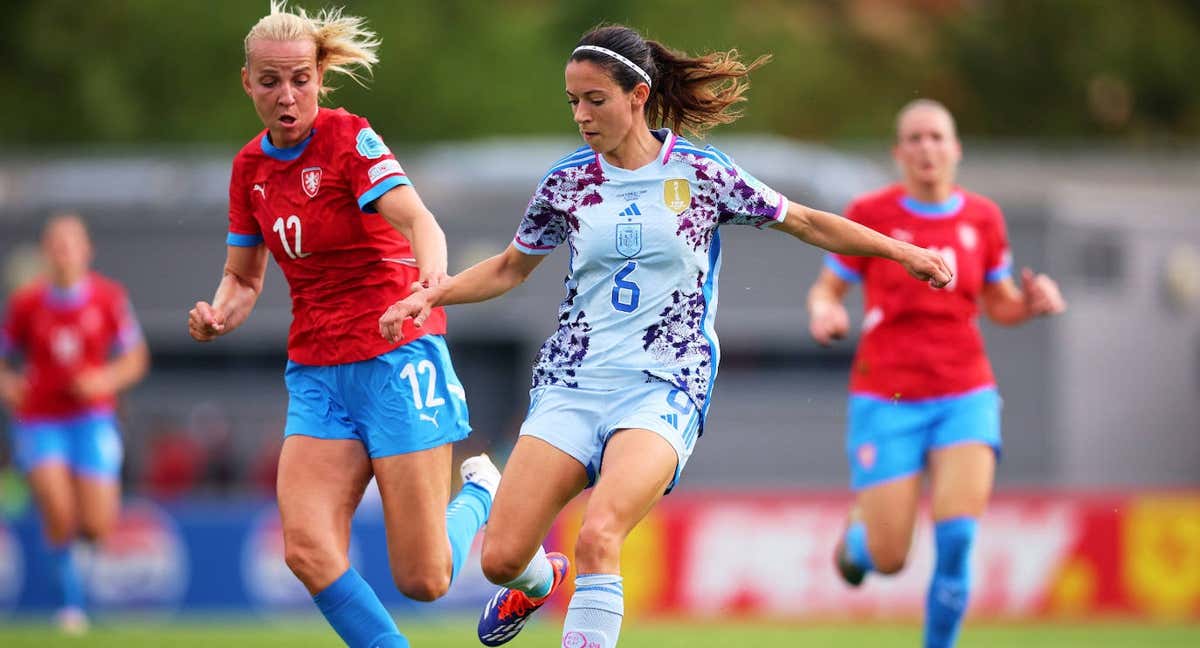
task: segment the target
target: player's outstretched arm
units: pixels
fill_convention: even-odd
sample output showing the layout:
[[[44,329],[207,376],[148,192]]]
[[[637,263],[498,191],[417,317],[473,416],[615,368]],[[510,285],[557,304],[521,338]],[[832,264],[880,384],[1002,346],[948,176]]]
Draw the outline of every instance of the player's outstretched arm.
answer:
[[[810,334],[821,346],[830,346],[833,341],[843,339],[849,330],[849,316],[844,304],[843,300],[851,285],[826,267],[821,272],[810,288],[807,298],[807,307],[809,315]]]
[[[1022,285],[1019,289],[1011,277],[985,285],[982,294],[983,309],[989,319],[998,324],[1009,326],[1016,326],[1034,317],[1056,315],[1066,311],[1066,303],[1062,296],[1057,283],[1047,275],[1036,273],[1029,268],[1024,268],[1021,275]]]
[[[789,201],[787,212],[784,220],[772,227],[790,234],[808,243],[835,253],[857,256],[874,256],[890,259],[903,265],[910,275],[937,288],[945,287],[953,277],[949,267],[939,254],[886,236],[860,224],[834,214],[814,209]]]
[[[401,325],[405,319],[412,318],[416,326],[420,327],[433,307],[456,304],[481,302],[500,296],[524,282],[545,257],[538,255],[526,255],[510,245],[503,252],[478,263],[434,287],[416,292],[391,306],[380,319],[380,333],[386,339],[393,342],[401,340]]]
[[[198,302],[189,312],[188,326],[190,335],[197,341],[206,342],[228,333],[240,326],[250,314],[261,292],[267,264],[267,251],[264,244],[252,247],[228,246],[224,273],[212,302]]]
[[[145,375],[149,367],[149,351],[145,342],[140,340],[102,367],[77,374],[72,381],[72,389],[79,397],[88,400],[121,392],[139,382]]]
[[[424,204],[416,190],[407,184],[390,189],[375,201],[376,210],[410,242],[420,272],[419,281],[425,287],[437,286],[447,278],[447,245],[444,233],[433,215]]]
[[[11,412],[15,412],[24,398],[26,390],[26,382],[23,375],[13,370],[4,358],[0,358],[0,403]]]

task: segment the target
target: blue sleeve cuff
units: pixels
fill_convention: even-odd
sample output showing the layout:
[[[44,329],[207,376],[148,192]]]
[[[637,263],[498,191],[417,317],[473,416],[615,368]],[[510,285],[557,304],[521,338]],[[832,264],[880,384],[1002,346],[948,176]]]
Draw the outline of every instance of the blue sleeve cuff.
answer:
[[[412,184],[407,175],[393,175],[385,178],[358,197],[357,201],[360,208],[364,213],[372,214],[377,212],[373,204],[374,201],[390,190],[398,186]]]
[[[257,234],[242,234],[230,232],[227,236],[227,245],[239,247],[256,247],[264,242],[263,237]]]
[[[995,283],[1012,277],[1011,264],[1006,263],[998,267],[987,272],[985,276],[985,283]]]
[[[126,353],[143,340],[143,334],[140,325],[134,324],[121,330],[118,334],[112,346],[111,352],[115,355],[120,355]]]
[[[842,280],[853,283],[857,283],[861,281],[861,275],[848,267],[831,254],[825,255],[824,267],[829,269]]]

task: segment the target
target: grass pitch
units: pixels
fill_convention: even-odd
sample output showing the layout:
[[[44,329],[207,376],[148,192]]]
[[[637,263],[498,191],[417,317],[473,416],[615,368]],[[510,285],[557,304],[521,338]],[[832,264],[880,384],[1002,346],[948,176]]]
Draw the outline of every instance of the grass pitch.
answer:
[[[207,622],[191,620],[174,623],[152,622],[101,623],[83,638],[63,637],[41,622],[0,622],[0,645],[9,648],[137,648],[244,648],[266,646],[286,646],[296,648],[335,648],[343,645],[327,626],[307,620],[294,622]],[[791,625],[783,623],[674,623],[640,622],[623,629],[620,648],[757,648],[761,647],[866,648],[919,648],[920,628],[914,625]],[[1108,622],[1083,625],[1040,624],[1030,625],[968,625],[957,648],[1179,648],[1200,646],[1200,625],[1142,625]],[[473,619],[412,623],[402,628],[414,648],[475,648],[481,645],[475,640]],[[559,627],[549,622],[531,626],[510,644],[514,648],[559,647]]]

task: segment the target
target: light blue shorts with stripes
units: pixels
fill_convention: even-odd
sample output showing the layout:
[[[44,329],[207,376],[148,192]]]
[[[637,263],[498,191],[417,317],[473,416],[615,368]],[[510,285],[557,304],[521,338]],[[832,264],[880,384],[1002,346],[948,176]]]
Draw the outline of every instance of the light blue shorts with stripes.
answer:
[[[617,430],[636,428],[649,430],[660,435],[675,449],[678,459],[675,474],[666,491],[670,492],[677,483],[699,435],[703,422],[701,413],[686,394],[668,383],[655,380],[613,390],[592,390],[553,385],[534,388],[530,393],[530,408],[519,434],[540,438],[576,459],[587,469],[590,488],[600,473],[603,454],[608,441]]]

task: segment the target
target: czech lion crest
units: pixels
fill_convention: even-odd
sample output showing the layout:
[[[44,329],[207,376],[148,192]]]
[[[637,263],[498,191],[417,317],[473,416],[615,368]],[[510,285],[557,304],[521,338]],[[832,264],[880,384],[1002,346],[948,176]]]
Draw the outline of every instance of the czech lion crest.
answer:
[[[301,175],[301,182],[304,193],[310,198],[315,198],[319,190],[322,177],[322,169],[319,167],[309,167],[302,170]]]

